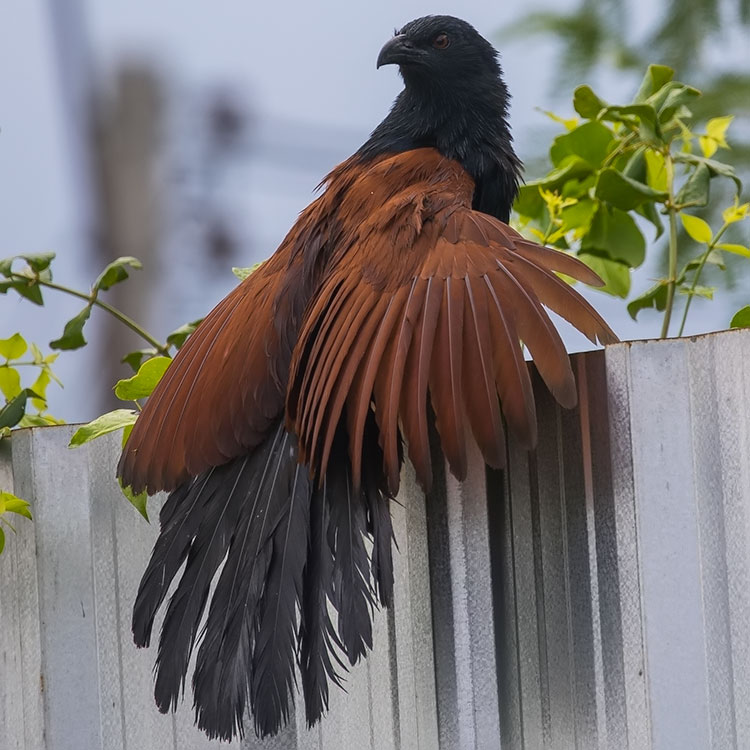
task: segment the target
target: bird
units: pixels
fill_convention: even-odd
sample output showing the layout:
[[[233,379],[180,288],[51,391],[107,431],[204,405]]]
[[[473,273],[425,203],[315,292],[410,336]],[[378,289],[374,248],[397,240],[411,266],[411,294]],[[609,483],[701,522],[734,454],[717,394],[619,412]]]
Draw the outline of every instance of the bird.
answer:
[[[536,443],[537,424],[525,346],[550,392],[564,408],[576,404],[576,386],[566,350],[547,310],[557,312],[596,344],[618,340],[603,318],[561,275],[595,286],[603,282],[573,255],[534,243],[507,225],[523,168],[514,151],[508,118],[509,96],[495,48],[465,20],[434,14],[407,23],[381,48],[376,66],[397,65],[404,85],[387,115],[356,152],[325,176],[316,199],[303,210],[278,249],[210,312],[175,357],[139,415],[117,465],[118,479],[135,492],[169,492],[160,512],[160,530],[133,606],[132,628],[136,645],[149,646],[157,612],[166,605],[156,658],[154,699],[161,712],[175,709],[184,692],[193,656],[192,688],[196,723],[211,738],[241,737],[248,708],[258,737],[276,734],[290,718],[299,674],[307,724],[314,725],[328,709],[330,691],[373,646],[373,608],[393,605],[394,556],[390,505],[397,496],[402,464],[410,460],[421,488],[428,492],[434,479],[429,436],[434,429],[451,472],[461,481],[467,474],[467,445],[474,440],[489,467],[505,466],[507,429],[528,450]]]

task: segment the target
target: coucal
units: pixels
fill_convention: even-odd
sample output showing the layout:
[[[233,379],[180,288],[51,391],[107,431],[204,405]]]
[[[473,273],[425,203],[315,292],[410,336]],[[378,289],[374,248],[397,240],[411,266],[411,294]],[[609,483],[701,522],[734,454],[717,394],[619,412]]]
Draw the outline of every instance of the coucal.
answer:
[[[563,407],[576,404],[576,389],[566,350],[544,307],[557,312],[596,343],[617,339],[596,311],[557,273],[597,286],[601,280],[575,257],[529,242],[507,225],[521,170],[507,123],[508,94],[494,48],[466,22],[447,16],[429,16],[406,24],[381,50],[376,65],[398,64],[405,84],[391,110],[364,145],[325,178],[323,193],[302,213],[276,252],[214,308],[182,348],[142,411],[121,457],[117,475],[136,492],[170,491],[160,515],[160,532],[134,604],[133,629],[136,644],[148,646],[155,617],[179,571],[183,571],[166,608],[157,655],[155,697],[162,712],[177,706],[194,647],[199,643],[192,682],[197,723],[209,736],[227,739],[241,732],[248,701],[260,736],[276,733],[288,717],[298,665],[308,724],[316,722],[327,708],[330,682],[340,685],[346,662],[354,665],[372,647],[372,606],[391,604],[393,586],[392,531],[389,503],[397,492],[404,448],[425,491],[432,479],[428,430],[433,420],[451,470],[459,480],[466,475],[466,441],[475,439],[488,465],[502,468],[506,454],[503,418],[521,443],[531,448],[537,439],[534,401],[521,341],[529,350],[545,383]]]

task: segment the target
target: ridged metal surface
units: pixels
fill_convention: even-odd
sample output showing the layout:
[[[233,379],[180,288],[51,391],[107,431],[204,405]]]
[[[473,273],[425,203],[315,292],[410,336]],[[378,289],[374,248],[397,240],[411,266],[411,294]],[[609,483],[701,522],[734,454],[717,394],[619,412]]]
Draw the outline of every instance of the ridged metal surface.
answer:
[[[74,428],[68,426],[18,431],[12,438],[12,457],[5,440],[0,457],[0,489],[9,489],[32,502],[34,523],[20,519],[0,561],[0,750],[203,750],[211,747],[316,750],[418,750],[438,747],[431,607],[424,497],[417,491],[411,474],[405,471],[404,488],[411,501],[393,508],[394,528],[398,545],[393,612],[375,612],[374,651],[346,677],[346,692],[332,688],[328,718],[312,730],[306,729],[303,711],[293,715],[288,728],[273,740],[257,741],[248,718],[248,736],[230,744],[209,741],[193,724],[190,695],[174,715],[160,715],[153,701],[153,666],[156,648],[139,650],[133,645],[130,624],[132,604],[156,536],[157,521],[147,525],[125,501],[112,476],[121,442],[114,434],[72,451],[67,446]],[[160,501],[150,500],[153,516]]]
[[[537,451],[528,456],[512,447],[508,472],[489,472],[490,520],[495,570],[502,747],[527,750],[575,748],[721,750],[750,748],[750,332],[728,332],[691,339],[623,344],[574,358],[580,393],[580,406],[570,413],[556,407],[536,382],[541,439]]]
[[[261,744],[251,735],[229,747],[313,750],[497,750],[674,750],[745,750],[750,747],[750,332],[729,332],[692,339],[624,344],[573,358],[579,386],[579,408],[559,410],[535,376],[540,438],[537,450],[529,455],[510,442],[507,471],[486,471],[476,451],[471,455],[469,477],[461,486],[436,462],[436,484],[426,503],[408,471],[394,516],[397,542],[395,609],[376,613],[375,650],[347,679],[347,692],[332,690],[330,715],[311,732],[296,714],[284,734]],[[35,523],[20,522],[0,561],[0,750],[217,748],[193,727],[189,704],[167,718],[156,712],[152,698],[153,651],[136,651],[130,637],[130,607],[155,534],[125,503],[111,477],[119,443],[114,436],[73,452],[66,448],[70,427],[18,432],[13,438],[12,472],[7,449],[0,451],[0,483],[34,502]]]

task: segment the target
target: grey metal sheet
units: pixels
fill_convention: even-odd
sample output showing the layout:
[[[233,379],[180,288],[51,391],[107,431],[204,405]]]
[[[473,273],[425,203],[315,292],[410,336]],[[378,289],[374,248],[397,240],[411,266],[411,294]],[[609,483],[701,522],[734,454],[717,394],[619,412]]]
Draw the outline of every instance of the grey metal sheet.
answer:
[[[37,572],[39,591],[39,604],[46,747],[50,750],[79,750],[82,746],[94,750],[102,747],[99,729],[99,707],[94,595],[92,577],[87,463],[85,454],[71,453],[66,447],[73,429],[71,428],[32,430],[26,445],[29,451],[23,452],[13,445],[14,478],[21,494],[33,499],[37,552]],[[23,492],[23,487],[33,487],[33,492]]]
[[[251,733],[234,747],[305,750],[444,750],[486,748],[549,750],[698,748],[745,750],[750,741],[750,332],[731,332],[693,339],[625,344],[573,358],[581,396],[577,410],[560,411],[534,375],[540,426],[538,450],[529,455],[509,440],[507,470],[487,472],[474,449],[467,483],[459,485],[438,461],[435,486],[426,501],[408,469],[393,514],[396,539],[395,607],[376,614],[374,653],[348,676],[347,693],[333,689],[330,714],[310,732],[300,710],[280,737],[260,744]],[[0,453],[0,483],[34,502],[35,524],[21,522],[0,562],[0,749],[19,750],[77,747],[128,750],[156,747],[202,750],[215,746],[193,727],[189,699],[174,716],[160,716],[152,702],[153,651],[137,651],[130,636],[130,607],[156,532],[123,500],[111,475],[119,445],[116,435],[73,453],[65,447],[71,428],[20,431],[13,436],[12,481],[7,454]]]
[[[24,693],[21,688],[23,680],[21,621],[18,561],[18,546],[25,543],[30,530],[25,528],[31,524],[21,519],[12,522],[20,534],[14,536],[7,528],[5,552],[0,558],[0,640],[0,685],[8,685],[6,689],[0,688],[0,735],[2,739],[2,746],[8,750],[24,750]],[[0,490],[13,492],[13,475],[9,440],[0,441]]]

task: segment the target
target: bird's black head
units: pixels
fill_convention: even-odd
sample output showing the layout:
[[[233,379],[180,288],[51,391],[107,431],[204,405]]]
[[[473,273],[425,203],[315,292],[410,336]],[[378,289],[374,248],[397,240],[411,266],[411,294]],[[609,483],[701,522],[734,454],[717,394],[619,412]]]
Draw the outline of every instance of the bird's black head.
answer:
[[[428,16],[407,23],[382,47],[376,65],[398,64],[405,86],[390,113],[358,152],[365,159],[384,153],[395,153],[425,146],[437,148],[443,154],[460,162],[476,181],[474,207],[507,221],[517,190],[521,165],[513,150],[507,119],[509,97],[495,49],[469,23],[450,16]]]
[[[407,87],[428,87],[463,88],[467,85],[496,85],[500,76],[497,54],[493,47],[468,22],[449,16],[429,16],[409,22],[385,44],[378,57],[377,66],[398,64]]]

